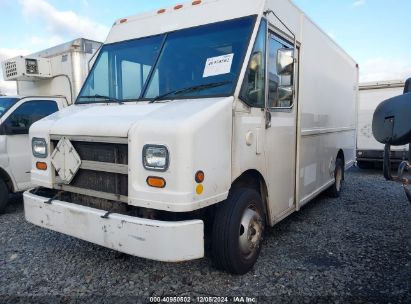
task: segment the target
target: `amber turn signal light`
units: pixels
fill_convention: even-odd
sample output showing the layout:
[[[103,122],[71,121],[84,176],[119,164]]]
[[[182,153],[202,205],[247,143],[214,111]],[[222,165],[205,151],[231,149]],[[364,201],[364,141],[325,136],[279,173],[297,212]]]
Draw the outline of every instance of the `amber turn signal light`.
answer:
[[[197,185],[196,189],[196,193],[199,195],[203,193],[204,189],[204,188],[202,184],[198,184],[200,185]]]
[[[159,188],[164,188],[166,185],[166,180],[160,177],[155,177],[151,176],[147,178],[147,184],[152,187]]]
[[[40,170],[44,171],[47,170],[47,164],[44,162],[38,162],[36,163],[36,167],[39,171]]]
[[[201,183],[203,182],[205,177],[204,172],[200,170],[201,171],[197,171],[195,175],[195,180],[197,183]]]

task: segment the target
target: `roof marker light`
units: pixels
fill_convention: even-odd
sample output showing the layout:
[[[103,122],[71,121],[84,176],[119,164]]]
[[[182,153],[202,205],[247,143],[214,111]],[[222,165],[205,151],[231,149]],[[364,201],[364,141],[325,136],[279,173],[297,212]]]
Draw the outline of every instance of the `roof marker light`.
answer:
[[[166,9],[161,9],[157,11],[157,14],[162,14],[166,12]]]
[[[194,5],[198,5],[202,3],[202,1],[200,0],[196,0],[192,2],[193,7]]]
[[[125,23],[129,20],[127,19],[121,19],[119,22],[120,24]]]
[[[183,6],[182,4],[178,4],[180,5],[176,5],[174,8],[174,10],[178,10],[184,7]]]

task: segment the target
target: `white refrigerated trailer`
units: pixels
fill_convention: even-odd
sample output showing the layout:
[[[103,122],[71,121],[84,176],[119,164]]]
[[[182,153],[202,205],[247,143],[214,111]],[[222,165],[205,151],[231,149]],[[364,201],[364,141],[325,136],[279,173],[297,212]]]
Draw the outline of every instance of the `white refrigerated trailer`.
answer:
[[[259,254],[265,227],[274,225],[326,190],[333,196],[339,196],[345,170],[354,164],[355,159],[358,65],[299,9],[289,0],[198,0],[116,21],[74,105],[33,125],[29,134],[33,145],[32,182],[39,187],[24,194],[25,217],[31,223],[136,256],[162,261],[181,261],[204,257],[204,238],[210,238],[213,259],[217,267],[235,273],[244,273],[251,269]]]
[[[16,81],[17,87],[17,96],[0,96],[0,213],[5,209],[9,197],[9,193],[25,191],[32,186],[30,180],[31,154],[31,146],[28,135],[29,129],[32,123],[73,103],[89,71],[88,65],[93,56],[102,44],[98,42],[80,38],[75,40],[47,49],[25,57],[21,56],[2,62],[2,67],[4,79],[10,81]]]
[[[369,168],[373,168],[376,164],[382,165],[384,150],[384,145],[376,141],[372,133],[372,122],[374,111],[380,103],[392,97],[397,96],[402,94],[404,89],[404,81],[398,80],[391,81],[385,81],[361,83],[359,87],[359,103],[358,118],[357,141],[357,166],[364,169]],[[408,159],[408,145],[403,146],[392,146],[391,151],[391,161],[396,164]]]

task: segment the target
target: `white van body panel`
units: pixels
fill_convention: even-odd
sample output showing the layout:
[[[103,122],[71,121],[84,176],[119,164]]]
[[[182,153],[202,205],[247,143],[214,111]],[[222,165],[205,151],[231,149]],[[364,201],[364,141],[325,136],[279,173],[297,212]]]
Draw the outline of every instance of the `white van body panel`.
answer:
[[[299,197],[301,206],[308,201],[333,182],[335,162],[339,150],[343,151],[346,169],[352,166],[355,160],[356,122],[358,82],[358,65],[323,32],[319,30],[312,21],[304,17],[302,27],[302,40],[299,92],[300,118],[299,177]]]
[[[356,124],[358,81],[359,72],[356,62],[294,5],[289,1],[267,1],[265,10],[275,8],[275,13],[295,34],[299,47],[299,75],[297,101],[292,109],[282,109],[272,111],[271,129],[275,130],[272,136],[270,129],[266,130],[264,113],[257,109],[247,109],[241,102],[237,101],[233,132],[234,136],[232,174],[234,180],[247,170],[254,169],[263,174],[268,189],[270,221],[274,224],[302,206],[331,185],[334,179],[335,161],[339,151],[343,151],[346,170],[355,163]],[[280,37],[292,44],[293,40],[288,31],[271,13],[268,18],[275,33],[285,33]],[[250,129],[258,140],[255,145],[264,147],[264,152],[257,153],[254,145],[250,147],[245,145],[245,138]],[[291,154],[295,156],[296,161],[282,161]],[[293,146],[286,147],[288,142],[292,142]]]

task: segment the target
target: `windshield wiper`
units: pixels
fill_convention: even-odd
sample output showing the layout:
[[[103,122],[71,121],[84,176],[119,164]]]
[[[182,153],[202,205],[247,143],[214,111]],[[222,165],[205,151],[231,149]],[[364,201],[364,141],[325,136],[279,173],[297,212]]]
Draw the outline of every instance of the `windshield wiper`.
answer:
[[[123,100],[108,96],[96,94],[95,95],[89,96],[79,96],[79,98],[87,98],[85,99],[98,98],[103,99],[107,102],[117,103],[120,104],[124,104],[124,102]]]
[[[225,81],[221,82],[216,82],[207,84],[197,85],[186,88],[171,91],[160,95],[152,99],[149,103],[153,103],[162,99],[170,95],[179,95],[187,93],[194,92],[217,87],[232,83],[232,81]]]

